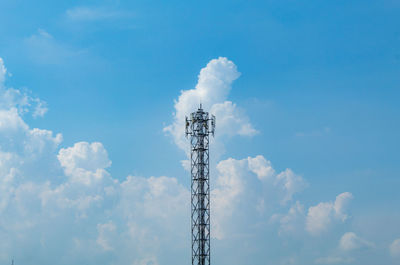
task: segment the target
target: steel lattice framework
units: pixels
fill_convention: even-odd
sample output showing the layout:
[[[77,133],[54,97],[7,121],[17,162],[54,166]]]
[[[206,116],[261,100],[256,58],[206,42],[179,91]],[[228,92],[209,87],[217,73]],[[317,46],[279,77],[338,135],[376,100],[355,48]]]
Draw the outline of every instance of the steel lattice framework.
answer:
[[[209,116],[209,113],[203,111],[201,103],[199,109],[195,112],[191,113],[189,120],[186,116],[186,136],[190,135],[191,147],[191,226],[192,236],[192,265],[210,265],[210,195],[209,172],[209,134],[214,135],[215,127],[215,116]]]

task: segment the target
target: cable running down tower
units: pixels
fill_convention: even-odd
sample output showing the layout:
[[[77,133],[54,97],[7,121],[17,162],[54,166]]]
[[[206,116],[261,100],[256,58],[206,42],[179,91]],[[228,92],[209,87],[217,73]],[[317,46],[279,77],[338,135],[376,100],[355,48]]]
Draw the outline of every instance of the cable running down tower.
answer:
[[[215,116],[203,111],[201,103],[199,109],[191,114],[189,120],[186,116],[186,125],[185,129],[186,137],[190,134],[191,150],[191,210],[192,254],[192,265],[210,265],[210,196],[209,173],[209,135],[214,136],[215,126]]]

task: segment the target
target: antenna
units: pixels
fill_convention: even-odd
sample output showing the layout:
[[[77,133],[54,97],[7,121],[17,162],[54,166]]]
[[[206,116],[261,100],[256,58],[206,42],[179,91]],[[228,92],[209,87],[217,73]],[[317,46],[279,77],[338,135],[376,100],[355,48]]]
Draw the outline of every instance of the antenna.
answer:
[[[215,133],[216,120],[215,116],[213,114],[211,117],[211,129],[210,133],[212,134],[213,138]]]
[[[190,118],[185,117],[185,131],[186,137],[190,134],[191,152],[191,209],[192,253],[192,265],[210,265],[210,196],[209,173],[209,135],[214,136],[216,120],[213,114],[209,119],[209,112],[203,112],[201,102],[200,107],[196,112],[191,113]]]
[[[189,120],[187,116],[185,116],[185,135],[187,138],[190,133],[189,132],[189,127],[190,125]]]

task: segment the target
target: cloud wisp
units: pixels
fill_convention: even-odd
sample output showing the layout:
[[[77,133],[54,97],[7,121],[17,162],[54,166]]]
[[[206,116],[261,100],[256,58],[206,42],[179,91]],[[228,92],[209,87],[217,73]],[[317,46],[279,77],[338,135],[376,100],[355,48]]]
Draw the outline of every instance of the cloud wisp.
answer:
[[[67,10],[65,14],[67,19],[74,22],[93,22],[98,21],[111,20],[129,18],[134,15],[132,13],[123,11],[110,9],[111,8],[99,7],[79,6]]]
[[[396,239],[390,244],[389,249],[392,256],[395,257],[400,258],[400,238]]]
[[[341,238],[339,242],[339,248],[342,250],[346,251],[350,251],[359,249],[364,248],[370,248],[374,246],[374,244],[358,236],[353,232],[346,232]]]

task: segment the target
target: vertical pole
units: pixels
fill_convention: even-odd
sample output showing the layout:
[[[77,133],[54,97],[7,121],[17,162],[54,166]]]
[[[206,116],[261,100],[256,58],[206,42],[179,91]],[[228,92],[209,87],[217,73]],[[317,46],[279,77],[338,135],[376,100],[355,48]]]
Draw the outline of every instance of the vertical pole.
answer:
[[[192,265],[210,265],[210,198],[209,175],[209,134],[214,133],[215,117],[209,118],[209,114],[200,107],[197,111],[191,114],[191,118],[186,120],[186,134],[191,136],[191,226],[192,236]]]

